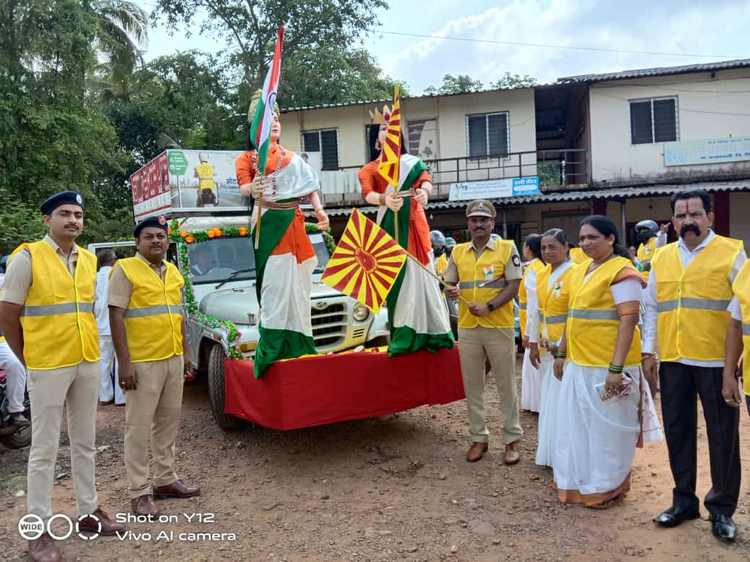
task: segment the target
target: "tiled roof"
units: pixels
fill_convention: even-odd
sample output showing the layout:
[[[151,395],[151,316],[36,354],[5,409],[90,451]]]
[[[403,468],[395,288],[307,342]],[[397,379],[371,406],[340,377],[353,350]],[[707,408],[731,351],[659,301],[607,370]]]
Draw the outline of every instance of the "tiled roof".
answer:
[[[712,63],[706,63],[676,66],[628,70],[609,73],[579,75],[559,78],[558,83],[562,84],[587,83],[646,77],[670,75],[721,70],[750,67],[750,59],[738,59],[736,60],[724,61]]]

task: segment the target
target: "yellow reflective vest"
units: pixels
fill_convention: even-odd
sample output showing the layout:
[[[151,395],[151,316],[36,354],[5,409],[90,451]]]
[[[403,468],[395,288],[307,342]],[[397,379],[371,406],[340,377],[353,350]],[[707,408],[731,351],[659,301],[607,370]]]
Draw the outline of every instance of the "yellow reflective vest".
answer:
[[[585,262],[590,259],[580,247],[572,247],[569,252],[571,260],[575,264],[580,264]]]
[[[537,283],[536,288],[539,307],[540,335],[541,341],[558,342],[564,334],[567,321],[570,289],[570,281],[573,268],[572,264],[558,277],[553,286],[549,288],[549,280],[552,273],[551,265],[547,264],[542,271],[537,274]],[[559,267],[564,267],[562,263]]]
[[[639,263],[644,264],[648,264],[652,260],[656,250],[657,250],[657,237],[651,237],[645,244],[641,243],[637,249],[636,256]],[[648,281],[649,271],[647,270],[641,272],[644,280]]]
[[[213,165],[205,162],[202,162],[195,166],[195,172],[199,180],[199,189],[215,189],[216,183],[214,180],[215,170]]]
[[[742,319],[742,329],[743,351],[742,359],[743,367],[743,374],[744,392],[746,396],[750,396],[750,260],[744,264],[734,282],[732,287],[733,291],[739,302]]]
[[[183,353],[182,314],[181,291],[185,281],[179,271],[173,264],[164,261],[166,268],[163,280],[144,259],[137,257],[118,260],[116,267],[120,267],[132,286],[131,296],[124,317],[129,354],[133,363],[163,360]]]
[[[490,239],[477,259],[471,242],[459,244],[454,247],[452,258],[458,271],[460,295],[458,327],[463,328],[485,327],[490,328],[514,328],[513,299],[483,317],[473,315],[464,301],[485,304],[497,296],[507,285],[504,276],[506,264],[513,254],[514,242],[500,239]]]
[[[98,330],[93,308],[95,295],[96,257],[91,252],[79,247],[75,273],[71,274],[53,248],[45,240],[21,245],[14,253],[25,249],[31,254],[32,270],[32,279],[20,318],[24,342],[24,361],[30,370],[49,370],[73,366],[83,361],[91,362],[98,361],[100,357]]]
[[[659,356],[662,361],[676,361],[682,359],[697,361],[723,361],[725,356],[725,338],[730,316],[727,308],[732,297],[732,289],[729,278],[737,256],[742,248],[742,242],[717,235],[690,263],[686,270],[680,258],[678,243],[674,242],[659,249],[652,261],[652,270],[656,277],[657,323],[657,335]]]
[[[577,365],[592,367],[608,367],[614,354],[619,326],[619,316],[610,286],[623,268],[634,269],[630,260],[616,255],[599,266],[586,278],[589,263],[574,266],[570,275],[570,299],[566,329],[568,356]],[[636,327],[634,331],[632,342],[625,361],[625,366],[640,365],[641,359],[640,330]]]
[[[446,269],[448,264],[448,260],[447,256],[443,253],[435,259],[435,268],[437,276],[442,277]]]
[[[530,270],[534,272],[538,278],[539,272],[543,270],[545,265],[540,259],[536,258],[527,264],[523,274],[523,278],[520,284],[518,294],[520,331],[523,338],[527,335],[525,332],[526,328],[528,304],[528,293],[526,287],[526,280]]]

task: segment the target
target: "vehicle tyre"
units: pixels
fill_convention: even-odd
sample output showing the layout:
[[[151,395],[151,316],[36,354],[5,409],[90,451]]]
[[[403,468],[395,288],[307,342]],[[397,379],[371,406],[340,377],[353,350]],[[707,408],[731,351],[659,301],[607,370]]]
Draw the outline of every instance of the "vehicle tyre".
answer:
[[[226,353],[221,345],[217,344],[210,349],[208,368],[208,389],[210,406],[214,419],[221,429],[228,430],[232,430],[240,428],[242,424],[241,420],[233,416],[224,413],[225,397],[224,364],[226,357]]]
[[[18,449],[26,447],[31,444],[32,429],[30,425],[29,425],[11,434],[0,437],[0,441],[5,447],[13,449]]]

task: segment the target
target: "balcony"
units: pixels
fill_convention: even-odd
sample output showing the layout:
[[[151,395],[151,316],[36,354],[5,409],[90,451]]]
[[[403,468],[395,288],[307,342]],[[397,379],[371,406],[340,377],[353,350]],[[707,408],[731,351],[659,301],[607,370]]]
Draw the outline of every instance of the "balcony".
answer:
[[[444,158],[425,161],[431,173],[436,191],[432,200],[443,200],[448,198],[451,184],[522,177],[539,176],[541,191],[554,191],[587,186],[589,182],[588,149],[555,149],[510,153],[504,156],[477,158],[464,157]],[[362,204],[357,174],[359,166],[341,168],[337,170],[320,172],[322,191],[327,205]]]

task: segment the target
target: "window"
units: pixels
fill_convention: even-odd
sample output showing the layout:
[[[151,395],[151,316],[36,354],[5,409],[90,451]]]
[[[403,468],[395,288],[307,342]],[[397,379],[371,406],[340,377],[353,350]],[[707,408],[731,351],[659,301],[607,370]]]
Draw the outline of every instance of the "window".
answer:
[[[658,98],[630,101],[631,139],[631,144],[642,144],[677,141],[677,97]]]
[[[302,131],[302,147],[304,152],[320,152],[322,161],[322,170],[335,170],[339,169],[338,148],[337,133],[336,129],[327,129],[329,130]]]
[[[504,112],[467,115],[466,121],[467,125],[468,153],[470,158],[499,157],[508,156],[509,150],[508,112]]]

